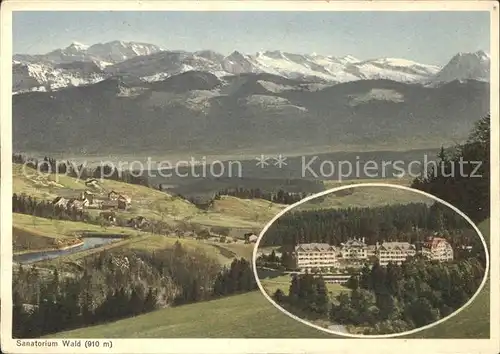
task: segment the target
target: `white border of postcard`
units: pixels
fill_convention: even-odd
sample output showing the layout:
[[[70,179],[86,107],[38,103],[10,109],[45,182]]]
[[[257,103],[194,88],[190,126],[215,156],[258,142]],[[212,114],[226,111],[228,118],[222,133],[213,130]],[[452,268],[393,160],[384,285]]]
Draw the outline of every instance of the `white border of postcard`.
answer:
[[[499,242],[498,233],[500,229],[499,148],[499,66],[498,2],[494,1],[334,1],[191,1],[64,1],[7,1],[1,3],[1,93],[0,100],[1,118],[0,122],[1,166],[1,211],[0,215],[1,239],[1,297],[3,304],[1,308],[1,344],[3,352],[32,353],[102,353],[218,353],[363,353],[431,353],[468,354],[477,353],[494,354],[500,352],[500,318],[499,314],[500,284]],[[12,299],[12,261],[12,215],[9,211],[12,207],[12,166],[11,162],[12,150],[11,122],[12,98],[12,11],[48,11],[105,11],[109,10],[134,11],[323,11],[490,11],[491,69],[491,165],[492,169],[491,182],[491,264],[490,275],[491,283],[490,306],[490,339],[337,339],[179,339],[95,339],[101,344],[101,348],[85,347],[86,340],[82,340],[82,347],[69,349],[62,346],[62,340],[54,340],[60,344],[56,347],[20,347],[12,337]]]

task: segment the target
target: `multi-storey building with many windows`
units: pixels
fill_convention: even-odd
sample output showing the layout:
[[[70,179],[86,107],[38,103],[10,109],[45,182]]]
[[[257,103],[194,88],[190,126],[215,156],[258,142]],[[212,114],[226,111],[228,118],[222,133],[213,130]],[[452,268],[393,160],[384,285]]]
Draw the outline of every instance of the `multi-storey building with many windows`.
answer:
[[[398,265],[404,262],[408,257],[415,256],[416,252],[416,246],[407,242],[384,242],[380,245],[377,245],[376,249],[375,254],[378,259],[380,266],[387,266],[390,262]]]
[[[360,239],[351,239],[346,242],[341,244],[341,248],[340,252],[342,259],[353,260],[363,260],[368,258],[367,247],[364,238]]]
[[[307,244],[299,244],[295,247],[294,256],[296,264],[296,268],[302,272],[309,271],[307,272],[322,271],[330,271],[331,268],[337,266],[337,251],[335,247],[325,243],[311,243]]]
[[[446,261],[453,260],[454,255],[452,246],[450,244],[446,239],[438,237],[431,237],[426,240],[422,246],[422,250],[421,251],[422,255],[431,260]]]

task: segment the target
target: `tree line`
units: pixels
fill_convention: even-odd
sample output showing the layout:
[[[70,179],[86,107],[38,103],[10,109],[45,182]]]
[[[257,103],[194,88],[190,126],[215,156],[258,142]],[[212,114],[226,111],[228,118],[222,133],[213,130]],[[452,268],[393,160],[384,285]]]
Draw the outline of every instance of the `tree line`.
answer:
[[[243,259],[235,259],[229,268],[221,267],[218,262],[201,251],[187,250],[177,241],[173,248],[158,250],[152,253],[124,251],[120,252],[101,252],[97,255],[84,258],[82,274],[70,276],[59,274],[57,270],[47,276],[34,266],[27,268],[20,266],[13,272],[13,335],[17,338],[35,338],[48,334],[103,323],[152,311],[159,308],[202,301],[256,289],[256,284],[249,262]]]
[[[268,230],[265,237],[261,240],[263,246],[280,245],[288,246],[289,249],[300,243],[328,243],[336,246],[352,238],[360,238],[364,237],[367,244],[373,244],[384,241],[406,241],[412,243],[417,243],[436,232],[450,236],[450,242],[460,244],[466,244],[480,241],[478,236],[464,218],[451,209],[437,202],[431,206],[424,203],[411,203],[402,205],[392,205],[370,208],[351,207],[347,208],[303,211],[287,213],[278,219]]]
[[[401,265],[390,264],[385,268],[376,263],[371,268],[367,265],[363,268],[359,279],[354,276],[348,284],[352,290],[350,295],[342,294],[337,297],[337,304],[333,305],[330,312],[330,318],[333,322],[349,325],[367,327],[364,334],[385,334],[405,331],[421,327],[434,322],[449,315],[464,305],[474,294],[478,289],[483,279],[485,271],[485,264],[473,257],[452,263],[446,262],[429,262],[418,258],[405,262]]]
[[[80,210],[74,207],[71,208],[55,205],[51,202],[43,200],[39,201],[35,198],[22,194],[18,196],[15,192],[12,197],[12,212],[36,216],[39,217],[60,220],[83,221],[89,221],[89,214],[80,209]]]
[[[449,315],[464,305],[478,289],[483,279],[485,270],[484,264],[473,257],[451,263],[430,262],[415,258],[398,265],[390,263],[386,268],[376,263],[370,266],[366,264],[359,275],[353,275],[346,285],[351,291],[343,291],[333,299],[329,296],[325,282],[321,275],[303,274],[293,276],[287,295],[279,288],[272,297],[282,306],[302,317],[327,319],[336,324],[344,325],[364,334],[383,334],[398,333],[425,326]]]
[[[475,222],[480,222],[490,217],[490,114],[475,123],[474,127],[465,143],[457,145],[451,152],[446,152],[443,147],[438,156],[438,162],[436,166],[431,168],[427,174],[415,179],[412,184],[413,188],[419,189],[434,195],[450,203],[465,213]]]

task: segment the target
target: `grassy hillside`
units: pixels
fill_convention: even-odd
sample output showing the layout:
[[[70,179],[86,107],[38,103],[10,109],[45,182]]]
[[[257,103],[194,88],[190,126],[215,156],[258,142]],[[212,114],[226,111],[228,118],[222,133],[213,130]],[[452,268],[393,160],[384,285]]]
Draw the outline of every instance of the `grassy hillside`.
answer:
[[[253,250],[253,244],[235,243],[220,243],[212,241],[203,240],[187,239],[188,238],[179,239],[176,237],[168,237],[157,235],[147,235],[146,237],[142,237],[126,244],[124,247],[137,250],[153,251],[156,249],[160,249],[172,247],[177,241],[179,242],[188,249],[195,249],[200,250],[217,259],[222,264],[228,264],[235,258],[242,258],[251,259]]]
[[[228,264],[235,258],[244,258],[251,259],[254,244],[245,244],[241,241],[236,243],[220,243],[215,241],[199,240],[192,238],[184,238],[180,239],[173,235],[169,236],[157,235],[128,228],[112,226],[104,228],[100,226],[81,222],[54,220],[15,213],[13,217],[13,238],[14,252],[19,253],[30,251],[55,248],[57,240],[69,243],[87,233],[91,233],[100,237],[121,235],[125,239],[98,248],[86,250],[73,254],[62,256],[58,258],[41,262],[44,266],[64,267],[69,263],[76,262],[94,253],[104,250],[125,248],[150,251],[171,247],[178,241],[187,248],[200,250],[215,258],[222,264]]]
[[[247,294],[238,295],[216,300],[160,310],[155,312],[107,324],[60,333],[49,337],[66,338],[173,338],[177,337],[188,338],[202,338],[206,337],[225,338],[271,338],[276,337],[295,338],[299,337],[324,338],[330,336],[295,321],[282,313],[266,300],[259,291],[255,291]]]
[[[331,209],[353,207],[375,207],[393,204],[404,204],[416,202],[425,203],[433,203],[433,200],[423,195],[406,190],[388,187],[356,187],[348,190],[352,191],[352,194],[347,195],[347,190],[343,190],[326,195],[322,201],[318,202],[310,201],[302,204],[295,210]],[[381,183],[394,184],[404,186],[410,186],[411,182],[409,179],[390,179],[384,180],[379,179],[375,180],[363,180],[339,182],[328,182],[326,187],[329,189],[351,184],[368,183]]]
[[[50,175],[40,174],[34,169],[18,164],[13,164],[13,192],[19,194],[23,193],[38,199],[51,201],[58,196],[69,198],[78,197],[81,192],[88,189],[97,194],[98,199],[106,199],[109,192],[113,191],[128,195],[132,200],[130,209],[126,211],[118,211],[117,214],[122,217],[127,218],[142,216],[149,219],[160,220],[172,225],[180,221],[193,223],[208,227],[215,226],[224,226],[232,228],[260,228],[277,213],[281,210],[282,206],[262,200],[242,200],[237,198],[225,197],[215,202],[212,208],[206,211],[199,210],[195,205],[181,198],[148,187],[104,179],[99,181],[99,188],[87,188],[83,180],[63,175]],[[91,213],[97,214],[101,211],[89,209]]]
[[[49,337],[68,338],[171,338],[179,337],[186,338],[193,337],[246,338],[331,338],[336,336],[324,333],[297,322],[282,313],[269,303],[259,291],[212,301],[164,309],[140,316],[111,323],[61,333]],[[481,292],[472,304],[454,317],[436,326],[409,336],[409,338],[489,338],[489,286],[487,285]],[[489,222],[484,222],[479,226],[485,237],[489,234]]]

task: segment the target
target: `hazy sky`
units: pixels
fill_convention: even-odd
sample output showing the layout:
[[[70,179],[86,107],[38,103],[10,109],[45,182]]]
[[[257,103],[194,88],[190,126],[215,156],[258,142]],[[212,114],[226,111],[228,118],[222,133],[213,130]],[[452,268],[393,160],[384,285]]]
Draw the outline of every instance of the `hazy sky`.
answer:
[[[253,53],[264,50],[280,50],[298,53],[313,53],[340,56],[349,54],[361,59],[384,57],[396,57],[410,59],[429,64],[445,64],[455,53],[482,50],[489,52],[489,12],[483,12],[187,12],[14,12],[13,17],[13,53],[45,53],[54,49],[67,46],[73,41],[89,44],[114,40],[138,41],[156,44],[166,49],[198,50],[211,49],[224,54],[237,50],[247,53]]]

